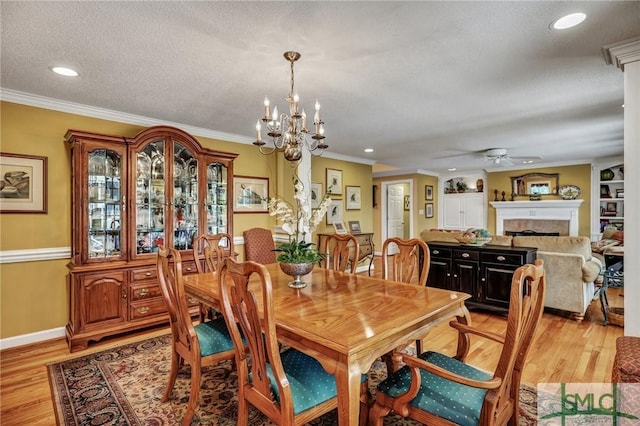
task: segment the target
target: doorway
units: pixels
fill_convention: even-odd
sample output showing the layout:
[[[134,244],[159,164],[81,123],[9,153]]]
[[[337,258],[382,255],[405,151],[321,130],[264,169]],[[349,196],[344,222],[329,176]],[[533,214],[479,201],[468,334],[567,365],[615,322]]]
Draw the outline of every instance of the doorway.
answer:
[[[381,242],[384,242],[387,238],[394,237],[405,238],[405,235],[413,236],[413,215],[410,213],[413,211],[414,201],[411,196],[413,193],[413,180],[399,180],[397,181],[389,181],[381,183],[381,228],[380,230]],[[409,195],[409,211],[404,211],[404,199],[405,195]]]

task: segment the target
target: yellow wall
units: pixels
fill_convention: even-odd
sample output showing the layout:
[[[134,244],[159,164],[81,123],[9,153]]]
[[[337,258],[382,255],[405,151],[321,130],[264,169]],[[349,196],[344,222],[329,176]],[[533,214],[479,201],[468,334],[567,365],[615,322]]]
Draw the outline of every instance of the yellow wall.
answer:
[[[412,209],[408,214],[412,216],[414,221],[413,235],[406,235],[410,238],[418,237],[422,230],[428,228],[436,228],[438,221],[437,213],[438,193],[438,177],[419,174],[411,174],[409,175],[404,175],[385,177],[378,177],[373,180],[373,184],[377,186],[376,201],[376,206],[373,210],[373,228],[376,233],[374,236],[374,242],[377,248],[383,247],[380,232],[382,228],[382,220],[381,215],[382,209],[381,202],[382,198],[381,193],[383,182],[398,181],[413,181],[412,203]],[[424,210],[426,209],[425,190],[426,185],[433,185],[433,200],[427,201],[434,204],[434,217],[426,219]],[[405,229],[408,234],[409,231],[408,221],[405,220],[406,225]],[[423,209],[422,213],[418,212]]]
[[[488,192],[488,202],[495,201],[494,190],[497,189],[500,195],[502,191],[506,191],[506,199],[509,200],[512,186],[510,177],[514,177],[529,173],[559,173],[559,186],[570,185],[577,185],[581,190],[581,195],[577,198],[584,200],[579,209],[579,235],[590,237],[591,231],[591,166],[588,164],[580,165],[559,167],[541,168],[489,173],[487,176],[487,182],[485,185],[485,191]],[[489,203],[488,214],[488,228],[491,234],[495,234],[496,224],[496,217],[495,210]],[[541,199],[561,199],[556,195],[544,195]],[[514,199],[521,201],[528,200],[528,196],[519,196]],[[501,195],[497,196],[501,199]]]
[[[48,214],[0,214],[0,251],[71,247],[70,161],[63,137],[69,129],[112,135],[133,136],[144,127],[6,102],[0,103],[0,150],[4,152],[44,156],[48,157]],[[69,288],[67,280],[67,259],[0,264],[0,339],[63,327],[68,321]],[[371,230],[371,166],[324,158],[314,158],[312,180],[325,184],[325,166],[343,170],[343,184],[362,186],[362,210],[345,212],[344,220],[360,220],[363,230]],[[270,177],[270,195],[277,195],[278,164],[276,156],[263,156],[251,145],[222,141],[196,136],[202,145],[208,148],[240,154],[234,162],[234,175]],[[274,218],[265,213],[234,214],[234,236],[241,236],[243,230],[253,227],[273,228],[276,223]],[[243,257],[243,247],[236,247],[236,251]]]

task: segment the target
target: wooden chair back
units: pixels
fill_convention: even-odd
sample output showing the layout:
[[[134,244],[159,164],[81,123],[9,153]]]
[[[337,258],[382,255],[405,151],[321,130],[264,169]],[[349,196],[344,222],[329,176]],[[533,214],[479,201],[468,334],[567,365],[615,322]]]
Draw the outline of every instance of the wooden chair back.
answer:
[[[382,274],[384,279],[410,283],[414,278],[414,272],[418,270],[417,283],[425,286],[430,266],[430,253],[427,244],[422,240],[417,238],[409,239],[404,239],[393,237],[388,239],[383,243],[382,254]],[[423,261],[421,269],[419,265],[420,249],[423,254]],[[397,252],[391,253],[394,247],[397,247]]]
[[[195,238],[193,245],[193,255],[198,273],[213,271],[217,271],[222,264],[224,257],[228,255],[235,256],[232,236],[227,233],[218,233],[216,234],[203,234]],[[209,256],[207,256],[207,248],[209,248]]]
[[[359,258],[360,248],[358,240],[355,236],[348,234],[333,234],[324,238],[324,243],[321,252],[326,254],[325,263],[325,268],[340,271],[347,271],[355,274]]]
[[[270,230],[262,228],[252,228],[243,232],[245,252],[245,261],[251,261],[263,264],[276,263],[276,254],[274,250],[275,246],[274,240]]]
[[[520,382],[524,364],[543,311],[546,286],[542,259],[538,259],[534,265],[529,264],[519,267],[513,275],[510,292],[510,302],[506,330],[503,336],[454,321],[449,324],[458,331],[458,351],[454,359],[428,351],[419,358],[397,352],[398,360],[408,366],[410,373],[406,392],[394,392],[394,398],[388,395],[378,387],[375,404],[372,408],[369,425],[380,426],[384,416],[392,410],[405,417],[410,417],[424,424],[451,425],[457,424],[453,420],[441,417],[433,412],[426,411],[412,404],[421,388],[437,386],[435,382],[451,382],[447,384],[439,383],[438,387],[447,387],[452,394],[466,393],[465,389],[473,388],[486,390],[479,413],[476,413],[479,425],[518,424]],[[491,375],[469,366],[456,366],[455,360],[464,361],[469,350],[471,334],[503,344],[496,369]],[[429,383],[422,382],[421,371],[438,377],[430,379]],[[419,403],[430,407],[430,396]],[[435,403],[450,407],[443,398]],[[463,409],[460,405],[452,411],[461,413]],[[398,377],[402,373],[400,369],[392,378]],[[465,371],[464,376],[455,372]],[[459,396],[466,399],[469,394]]]
[[[188,404],[182,423],[183,426],[190,425],[198,403],[200,387],[202,366],[218,364],[222,361],[234,359],[235,353],[234,348],[223,318],[219,318],[194,326],[185,294],[182,272],[182,264],[180,252],[172,248],[159,247],[157,261],[157,269],[161,291],[168,311],[172,340],[172,349],[171,366],[167,386],[162,398],[162,402],[166,402],[169,398],[174,387],[179,369],[185,362],[191,366],[191,381]],[[205,350],[201,352],[201,345],[196,328],[202,329],[201,333]]]

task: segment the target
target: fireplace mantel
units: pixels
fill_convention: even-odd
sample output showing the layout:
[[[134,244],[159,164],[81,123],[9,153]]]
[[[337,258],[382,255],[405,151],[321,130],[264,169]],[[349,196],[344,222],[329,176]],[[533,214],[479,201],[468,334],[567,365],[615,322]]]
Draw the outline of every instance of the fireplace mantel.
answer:
[[[504,235],[504,221],[512,219],[551,220],[565,220],[569,221],[569,235],[574,236],[578,236],[578,211],[580,206],[584,200],[542,200],[538,201],[495,201],[490,203],[496,210],[496,235]]]

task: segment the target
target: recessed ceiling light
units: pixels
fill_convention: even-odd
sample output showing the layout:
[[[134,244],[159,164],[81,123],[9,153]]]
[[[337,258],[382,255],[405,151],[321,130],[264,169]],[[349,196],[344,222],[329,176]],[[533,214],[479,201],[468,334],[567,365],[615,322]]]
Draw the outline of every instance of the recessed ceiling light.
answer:
[[[78,72],[70,68],[67,67],[55,66],[48,68],[53,72],[60,75],[70,77],[76,77],[80,74]]]
[[[365,147],[364,152],[369,153],[374,152],[374,149],[372,148],[366,148]]]
[[[571,28],[578,25],[583,22],[586,18],[586,14],[580,12],[578,13],[573,13],[565,16],[551,23],[551,28],[561,30]]]
[[[457,169],[455,168],[449,168],[448,171],[454,171]]]

